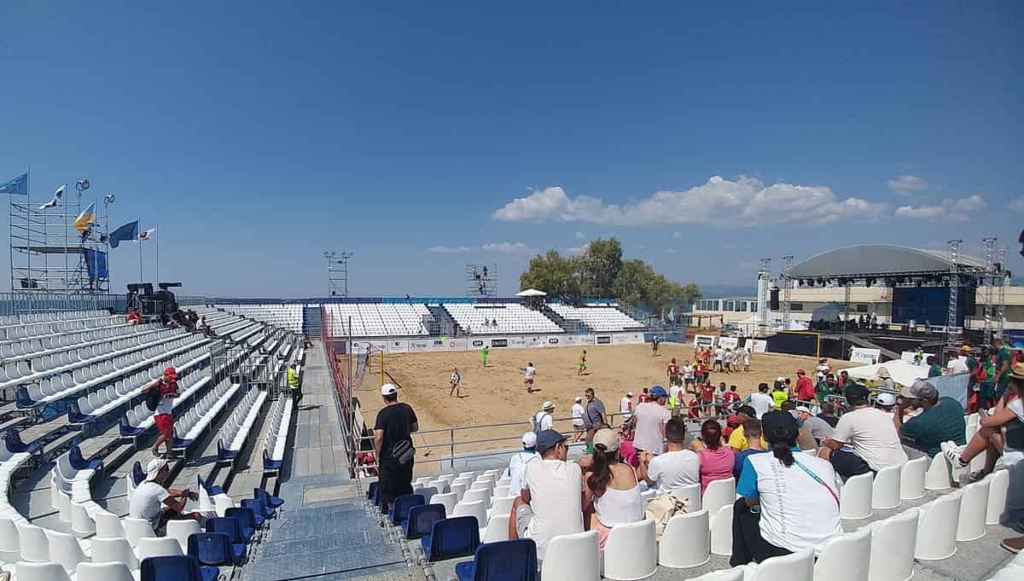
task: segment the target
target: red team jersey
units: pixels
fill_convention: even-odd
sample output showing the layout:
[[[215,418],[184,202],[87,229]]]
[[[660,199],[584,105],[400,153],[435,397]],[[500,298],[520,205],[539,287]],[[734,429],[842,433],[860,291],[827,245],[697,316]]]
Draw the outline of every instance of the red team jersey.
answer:
[[[671,376],[678,376],[680,373],[680,367],[676,364],[668,364],[668,374]]]
[[[728,391],[722,394],[722,400],[725,405],[730,406],[737,402],[739,402],[740,398],[736,392]]]
[[[701,400],[704,402],[714,402],[715,387],[709,384],[705,384],[700,386]]]

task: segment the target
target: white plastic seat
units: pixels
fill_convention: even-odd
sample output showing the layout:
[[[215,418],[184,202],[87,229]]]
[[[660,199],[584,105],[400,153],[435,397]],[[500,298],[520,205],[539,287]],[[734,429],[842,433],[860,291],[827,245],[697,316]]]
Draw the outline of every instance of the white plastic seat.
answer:
[[[712,518],[710,524],[711,554],[722,556],[732,556],[732,524],[734,512],[734,504],[729,504],[721,509],[717,515]]]
[[[152,538],[156,536],[151,525],[147,520],[125,517],[122,521],[127,539],[132,547],[137,548],[141,539],[146,538]]]
[[[674,489],[671,493],[675,498],[686,501],[688,512],[695,512],[703,508],[703,501],[699,484],[692,485],[684,486]],[[730,504],[735,501],[735,497],[728,503]],[[708,515],[715,516],[710,511]]]
[[[21,560],[30,562],[39,563],[50,561],[49,543],[44,530],[37,526],[26,523],[19,523],[16,523],[20,545]]]
[[[814,566],[814,581],[868,581],[869,570],[872,542],[872,529],[866,526],[853,533],[834,536],[823,545],[821,552]]]
[[[164,537],[153,537],[151,538],[141,538],[138,545],[139,557],[140,561],[150,557],[171,556],[180,556],[185,554],[176,538]]]
[[[920,511],[916,508],[912,508],[885,520],[873,522],[869,527],[872,531],[872,541],[869,568],[868,581],[909,581],[914,573],[914,552],[916,543],[918,522]]]
[[[92,559],[93,562],[115,562],[123,564],[132,570],[139,569],[139,561],[133,549],[125,538],[97,538],[92,539],[91,549]]]
[[[956,540],[962,542],[971,541],[984,537],[986,533],[985,522],[987,514],[990,480],[986,480],[968,485],[961,492],[962,497],[957,527]]]
[[[849,478],[842,487],[840,493],[840,518],[847,520],[860,520],[868,518],[872,515],[872,496],[873,478],[871,472]]]
[[[431,500],[431,504],[441,504],[445,506],[446,516],[453,516],[453,512],[458,502],[458,495],[454,492],[446,493],[434,495]]]
[[[747,569],[752,569],[752,573],[749,577],[745,574],[744,578],[750,581],[813,581],[814,575],[814,551],[810,548],[785,556],[770,558],[755,566],[746,565]]]
[[[871,508],[877,510],[887,510],[899,507],[900,501],[901,466],[888,466],[878,471],[873,480],[872,487]]]
[[[736,483],[735,478],[730,478],[723,480],[717,480],[709,483],[702,497],[700,509],[707,509],[709,514],[717,514],[719,510],[723,507],[734,503],[736,499]],[[691,512],[696,509],[690,509]]]
[[[487,506],[491,503],[491,496],[488,490],[470,489],[465,493],[460,502],[466,503],[469,502],[481,501]]]
[[[493,515],[488,521],[480,536],[482,543],[487,543],[508,540],[508,530],[510,519],[510,513],[502,515]]]
[[[41,563],[20,561],[16,564],[15,571],[15,576],[18,581],[71,581],[70,577],[63,567],[60,563],[46,562]]]
[[[7,517],[0,517],[0,561],[5,562],[12,563],[20,560],[20,537],[14,521]]]
[[[126,531],[120,519],[116,515],[102,510],[95,515],[96,527],[96,538],[119,539],[126,539]]]
[[[951,466],[949,460],[941,453],[935,455],[932,459],[925,476],[925,489],[929,491],[944,491],[952,488],[951,471]]]
[[[671,568],[688,568],[702,565],[710,561],[711,540],[708,511],[703,509],[693,513],[675,515],[668,522],[658,546],[658,565]]]
[[[658,548],[656,540],[655,520],[646,519],[638,522],[614,526],[610,532],[605,546],[603,576],[614,581],[632,581],[647,578],[655,573],[658,563]]]
[[[541,571],[541,579],[549,580],[601,581],[600,562],[600,553],[597,530],[574,534],[557,536],[549,541],[543,554],[537,556],[542,560]]]
[[[899,495],[901,500],[916,500],[924,497],[925,493],[925,476],[927,471],[929,459],[926,455],[909,461],[903,465],[900,477]]]
[[[490,518],[499,515],[510,515],[512,507],[516,498],[506,496],[504,497],[499,497],[495,496],[489,511]]]
[[[81,563],[78,568],[76,575],[78,581],[136,581],[128,567],[121,563],[111,562],[100,562],[98,563]]]
[[[476,518],[478,523],[478,528],[483,528],[487,523],[487,516],[486,503],[482,501],[473,501],[469,502],[460,502],[456,504],[452,513],[450,516],[454,517],[463,516],[472,516]]]
[[[954,555],[956,551],[956,539],[961,501],[961,491],[954,491],[920,507],[914,556],[916,560],[929,561],[946,559]]]
[[[986,478],[989,483],[989,490],[985,521],[985,525],[995,525],[1000,524],[1000,518],[1006,506],[1010,480],[1010,472],[1007,470],[1001,470],[993,473]]]
[[[51,558],[56,562],[60,563],[69,574],[74,573],[80,563],[89,561],[89,558],[83,550],[77,538],[71,535],[50,530],[46,530],[46,535],[49,542]]]
[[[467,491],[468,487],[464,482],[453,482],[450,486],[451,493],[456,494],[458,499],[461,500]]]
[[[688,581],[743,581],[744,577],[744,567],[733,567],[735,568],[712,571],[698,577],[688,579]]]

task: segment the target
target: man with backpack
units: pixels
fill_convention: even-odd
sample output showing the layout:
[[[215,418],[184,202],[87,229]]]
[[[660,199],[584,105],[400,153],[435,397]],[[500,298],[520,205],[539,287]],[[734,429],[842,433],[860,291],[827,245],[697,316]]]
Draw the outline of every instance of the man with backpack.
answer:
[[[553,413],[555,409],[553,402],[549,401],[545,401],[542,405],[542,409],[533,415],[532,421],[534,432],[538,433],[544,430],[553,429]]]
[[[154,422],[159,432],[158,436],[151,447],[152,454],[156,457],[159,453],[159,447],[161,443],[166,443],[166,457],[172,457],[173,433],[174,428],[173,409],[174,399],[179,396],[176,371],[174,367],[167,367],[161,378],[144,387],[142,391],[146,396],[146,407],[155,413]]]

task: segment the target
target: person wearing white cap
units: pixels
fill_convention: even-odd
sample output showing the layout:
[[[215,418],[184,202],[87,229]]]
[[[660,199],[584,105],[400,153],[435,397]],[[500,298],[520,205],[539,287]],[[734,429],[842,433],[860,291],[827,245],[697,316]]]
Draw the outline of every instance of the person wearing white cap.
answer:
[[[826,421],[813,415],[810,409],[806,406],[798,406],[795,410],[799,427],[807,430],[818,444],[826,438],[832,436],[834,431],[833,427]]]
[[[534,414],[532,421],[535,432],[539,432],[544,430],[553,429],[553,413],[555,409],[555,405],[550,401],[544,401],[541,407],[541,410]]]
[[[513,455],[509,463],[509,473],[510,479],[509,492],[509,496],[514,498],[519,496],[522,490],[523,476],[527,465],[540,457],[536,454],[537,436],[535,432],[531,431],[523,434],[521,439],[523,450]]]
[[[631,419],[633,410],[633,404],[632,399],[634,395],[632,391],[628,391],[620,400],[620,413],[622,413],[622,421],[626,422]]]
[[[896,404],[896,399],[895,394],[884,392],[883,393],[879,393],[875,399],[875,403],[874,407],[881,410],[893,418],[895,414],[894,407]]]
[[[572,422],[574,431],[574,435],[573,442],[577,442],[581,441],[585,438],[586,432],[585,424],[583,418],[585,411],[582,402],[582,396],[576,396],[571,411]]]
[[[136,487],[129,500],[129,517],[146,520],[151,524],[155,532],[159,532],[167,520],[192,520],[201,521],[201,516],[197,513],[183,513],[188,500],[198,500],[198,495],[187,488],[181,490],[167,489],[162,485],[170,474],[168,463],[165,459],[154,458],[147,463],[145,480]]]
[[[381,393],[385,406],[378,412],[374,427],[374,446],[375,456],[379,462],[379,491],[381,506],[391,508],[397,495],[412,494],[412,480],[415,454],[411,434],[419,430],[418,419],[412,407],[407,404],[398,402],[398,390],[393,384],[388,383],[381,386]]]

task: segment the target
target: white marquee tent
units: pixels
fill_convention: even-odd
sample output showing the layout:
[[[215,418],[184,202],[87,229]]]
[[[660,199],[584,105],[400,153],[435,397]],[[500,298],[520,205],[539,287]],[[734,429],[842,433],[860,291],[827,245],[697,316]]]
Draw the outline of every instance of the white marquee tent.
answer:
[[[846,369],[850,377],[859,380],[865,380],[877,378],[878,370],[883,367],[887,369],[892,379],[899,385],[908,386],[918,379],[927,379],[929,368],[925,366],[917,366],[903,360],[892,360],[882,363],[866,365]]]

